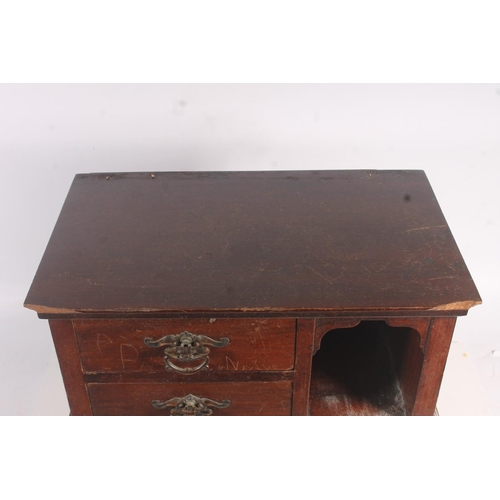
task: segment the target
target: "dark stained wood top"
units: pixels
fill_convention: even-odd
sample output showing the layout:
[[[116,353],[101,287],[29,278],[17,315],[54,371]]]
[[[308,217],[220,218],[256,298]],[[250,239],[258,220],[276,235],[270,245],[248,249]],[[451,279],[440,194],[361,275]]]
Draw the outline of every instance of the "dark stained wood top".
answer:
[[[215,313],[239,315],[268,314],[304,316],[386,312],[413,314],[463,314],[481,300],[423,171],[354,171],[186,172],[86,174],[76,175],[24,305],[45,317],[89,315],[162,315]]]

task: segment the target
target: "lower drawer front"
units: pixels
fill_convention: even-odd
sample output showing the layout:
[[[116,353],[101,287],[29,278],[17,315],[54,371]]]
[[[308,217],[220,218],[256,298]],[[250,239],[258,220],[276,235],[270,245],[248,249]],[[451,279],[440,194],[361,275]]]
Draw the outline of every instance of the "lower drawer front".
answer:
[[[161,416],[180,415],[224,415],[228,416],[245,415],[291,415],[292,382],[287,381],[278,382],[196,383],[151,383],[89,384],[88,389],[94,415],[131,415],[144,416],[157,415]]]

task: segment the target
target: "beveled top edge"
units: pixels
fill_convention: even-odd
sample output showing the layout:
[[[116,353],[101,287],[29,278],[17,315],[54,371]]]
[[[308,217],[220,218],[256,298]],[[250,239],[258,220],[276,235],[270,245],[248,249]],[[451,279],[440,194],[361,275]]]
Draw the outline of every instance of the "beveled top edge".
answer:
[[[25,303],[24,307],[35,311],[42,318],[57,317],[69,317],[73,318],[96,317],[132,317],[136,316],[161,317],[176,317],[180,315],[188,317],[207,316],[222,317],[226,315],[242,317],[253,316],[272,316],[276,315],[284,317],[324,317],[347,316],[351,317],[372,315],[377,316],[393,315],[406,317],[411,316],[441,316],[446,315],[453,316],[466,314],[470,308],[482,304],[482,301],[463,301],[445,304],[428,309],[417,308],[393,309],[368,308],[362,309],[316,309],[254,308],[231,309],[189,310],[122,309],[110,310],[73,310],[33,305]]]

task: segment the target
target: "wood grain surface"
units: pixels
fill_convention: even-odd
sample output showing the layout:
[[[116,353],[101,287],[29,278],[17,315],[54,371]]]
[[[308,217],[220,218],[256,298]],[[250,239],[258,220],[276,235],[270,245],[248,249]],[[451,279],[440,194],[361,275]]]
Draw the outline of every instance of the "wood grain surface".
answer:
[[[75,178],[24,305],[43,315],[114,314],[201,314],[211,312],[234,314],[295,312],[299,315],[402,311],[407,315],[421,311],[455,316],[464,313],[481,300],[423,171],[357,171],[238,172],[187,172],[80,174]]]
[[[153,407],[150,401],[157,400],[163,401],[178,397],[182,397],[192,394],[198,397],[209,398],[219,402],[223,400],[228,400],[232,403],[226,408],[213,408],[213,415],[225,416],[254,415],[270,416],[275,415],[291,415],[291,396],[292,386],[291,382],[234,382],[232,383],[197,383],[163,384],[146,383],[142,384],[89,384],[89,389],[94,415],[148,415],[166,416],[170,415],[170,408],[161,410]]]
[[[165,373],[164,347],[152,348],[143,343],[146,336],[157,340],[166,335],[177,335],[184,331],[188,331],[196,335],[205,335],[216,340],[229,337],[230,343],[223,347],[210,347],[208,371],[281,371],[294,370],[296,319],[220,319],[214,320],[192,319],[151,319],[149,320],[73,320],[78,342],[84,372],[133,372],[140,371]],[[184,363],[176,362],[181,367],[188,366]]]

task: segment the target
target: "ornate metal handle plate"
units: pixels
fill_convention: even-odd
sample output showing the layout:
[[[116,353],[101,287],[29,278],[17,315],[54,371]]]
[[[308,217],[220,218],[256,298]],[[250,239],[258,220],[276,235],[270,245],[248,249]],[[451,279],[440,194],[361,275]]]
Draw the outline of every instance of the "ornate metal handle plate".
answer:
[[[204,335],[196,335],[187,331],[185,331],[177,335],[167,335],[155,341],[150,337],[144,338],[144,343],[148,346],[153,348],[166,346],[164,353],[165,369],[171,369],[179,373],[186,374],[192,374],[208,367],[210,349],[206,346],[217,347],[223,347],[229,344],[229,338],[222,338],[218,341]],[[183,363],[201,360],[201,363],[193,367],[181,367],[171,361],[172,359]]]
[[[173,416],[207,416],[212,414],[214,412],[208,407],[222,408],[226,408],[232,403],[228,400],[223,400],[219,402],[206,398],[201,398],[193,395],[193,394],[189,394],[184,397],[176,397],[163,402],[156,400],[151,401],[151,405],[155,408],[160,409],[164,409],[168,407],[172,407],[170,414]]]

